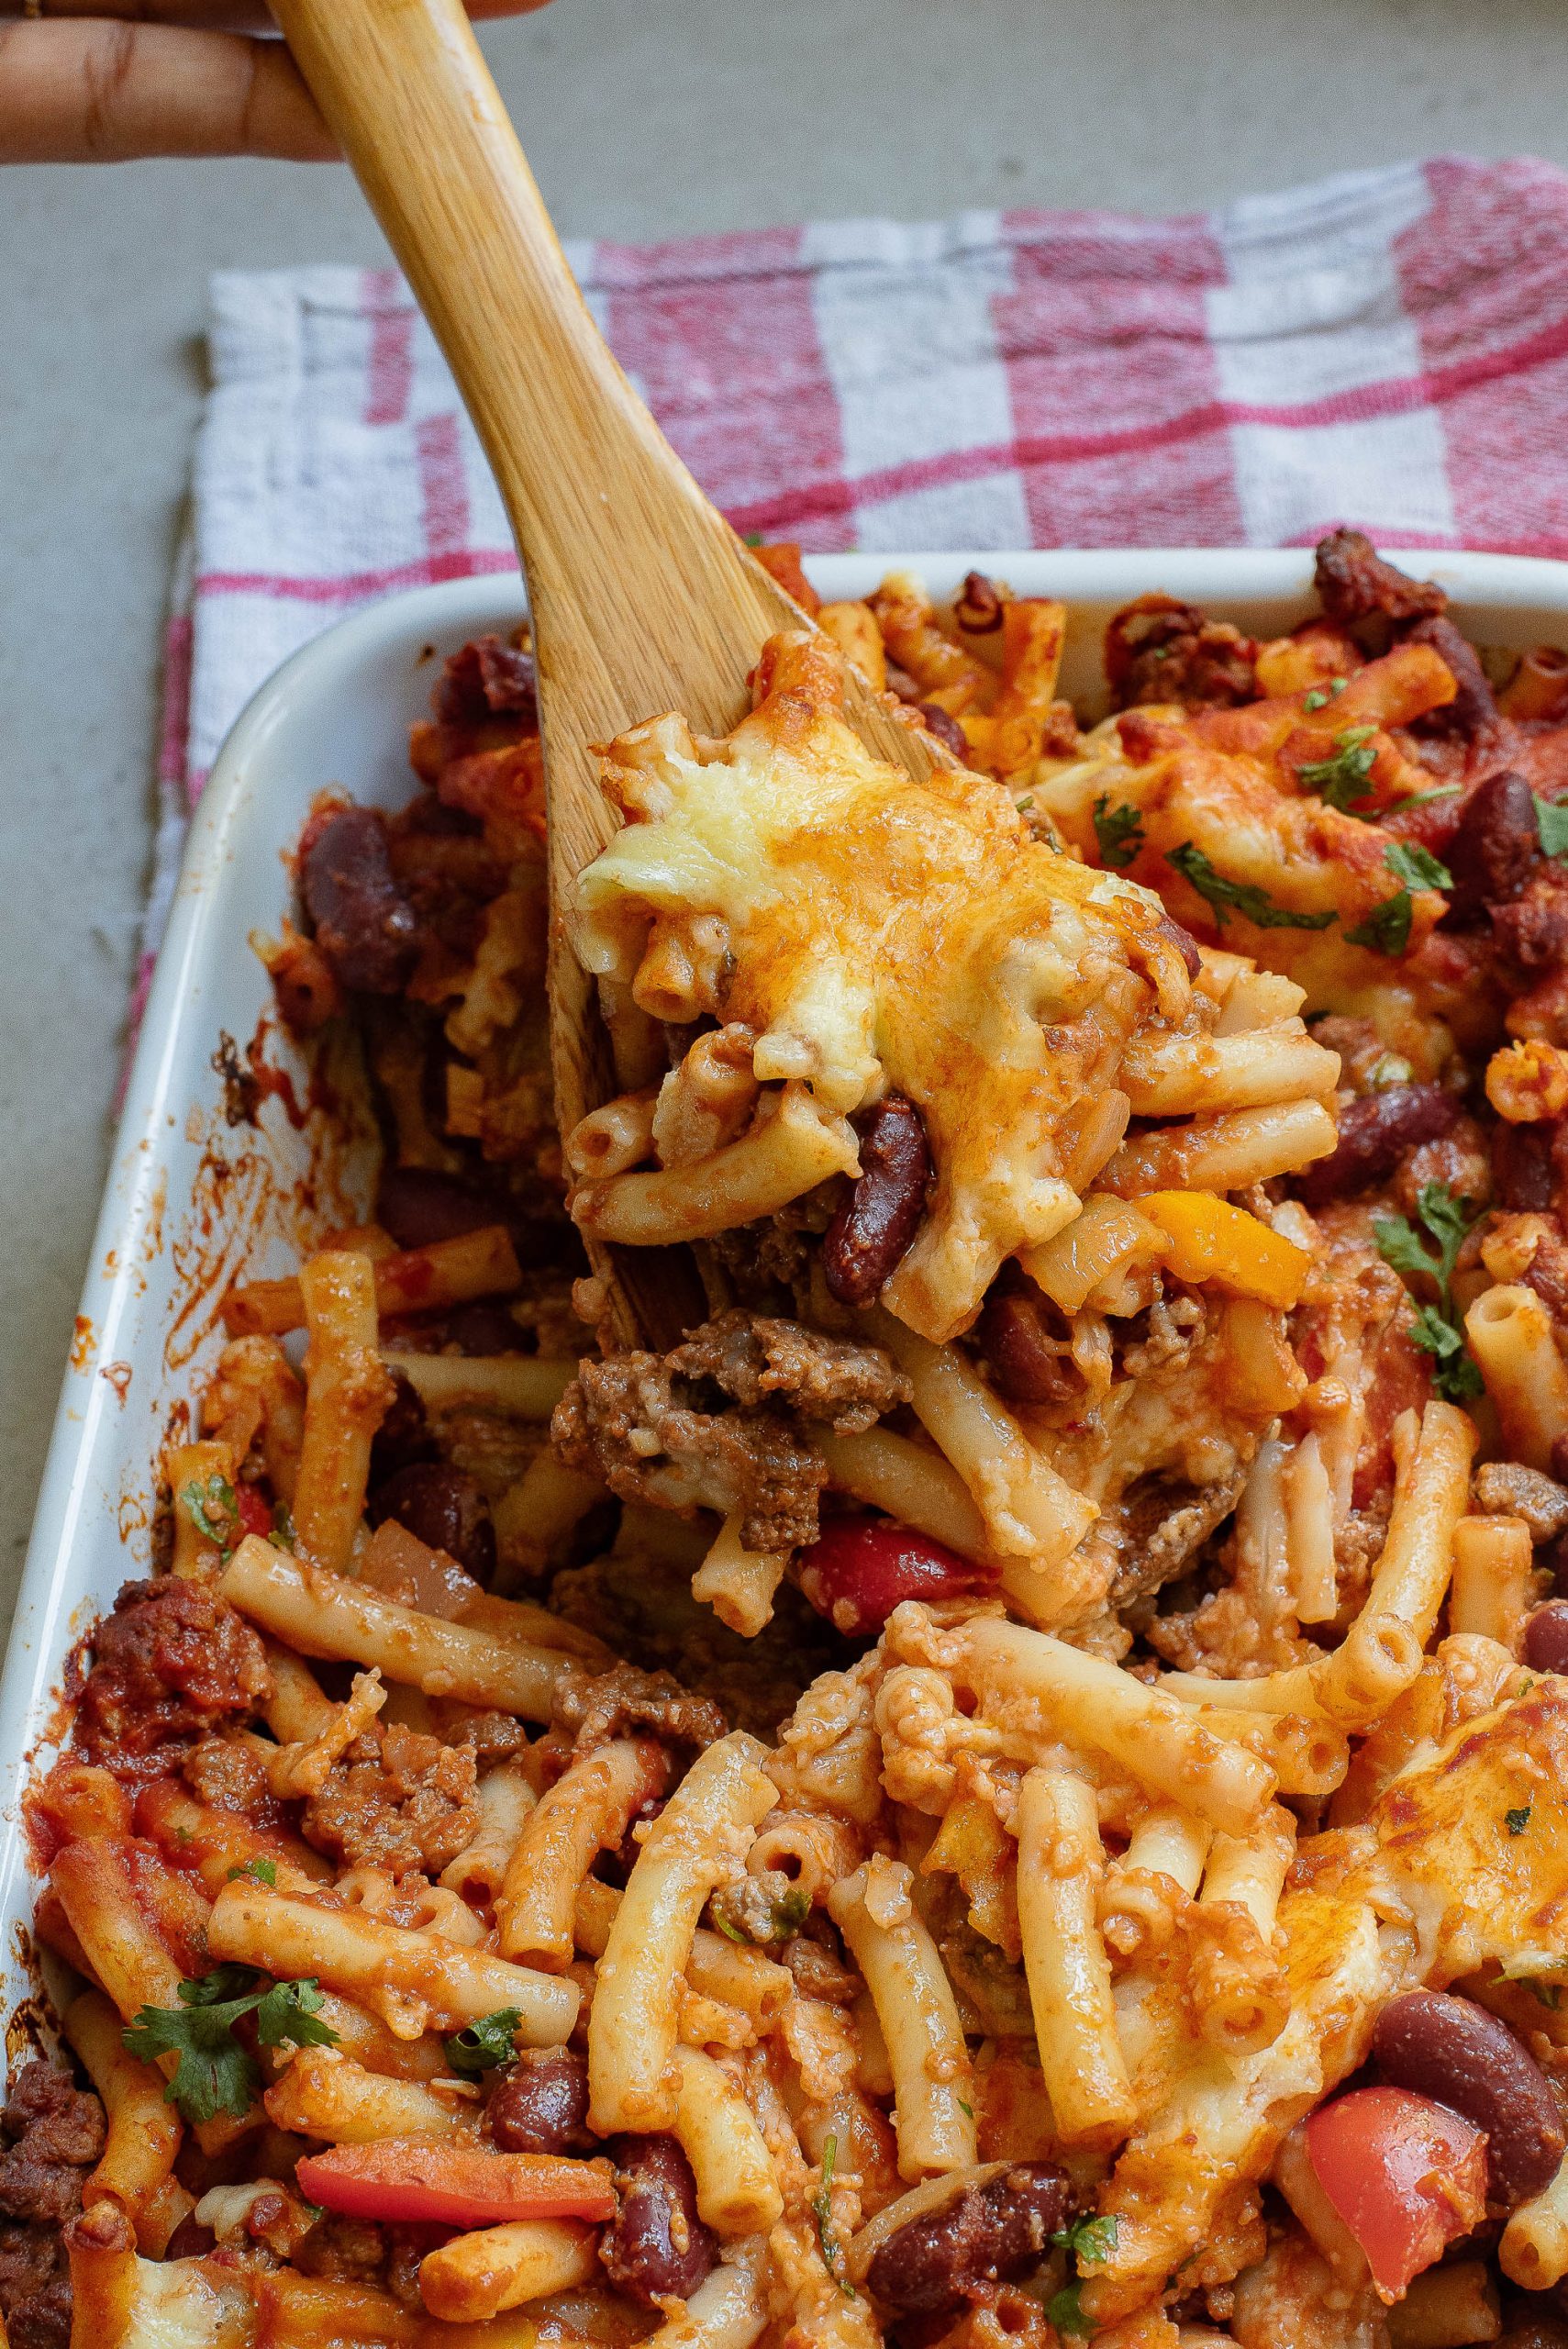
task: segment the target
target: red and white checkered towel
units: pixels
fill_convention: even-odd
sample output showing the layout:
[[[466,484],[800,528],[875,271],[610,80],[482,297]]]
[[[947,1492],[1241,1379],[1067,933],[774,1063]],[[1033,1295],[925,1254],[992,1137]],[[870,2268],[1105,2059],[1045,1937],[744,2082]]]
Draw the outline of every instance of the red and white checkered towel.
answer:
[[[1568,174],[1541,161],[1442,160],[1350,175],[1187,217],[1152,222],[1112,214],[974,213],[931,225],[844,221],[641,247],[578,243],[569,256],[601,327],[680,453],[738,528],[824,550],[1308,543],[1339,522],[1363,526],[1387,546],[1463,546],[1568,557]],[[159,867],[147,943],[160,932],[185,818],[234,716],[278,662],[354,604],[412,584],[513,567],[503,511],[439,352],[396,275],[324,267],[219,276],[213,284],[212,392],[196,453],[193,560],[171,629]]]

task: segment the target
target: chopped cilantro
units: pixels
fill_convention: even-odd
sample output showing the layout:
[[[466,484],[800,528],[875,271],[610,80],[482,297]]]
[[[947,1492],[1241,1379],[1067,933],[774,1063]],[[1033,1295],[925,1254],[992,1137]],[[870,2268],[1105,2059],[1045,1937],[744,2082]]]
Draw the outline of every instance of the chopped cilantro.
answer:
[[[1075,2338],[1087,2337],[1095,2328],[1082,2308],[1080,2284],[1075,2280],[1058,2290],[1046,2304],[1045,2312],[1048,2321],[1060,2334]]]
[[[1101,858],[1106,866],[1121,871],[1132,863],[1145,841],[1140,810],[1127,803],[1111,809],[1108,793],[1101,793],[1093,808],[1093,820]]]
[[[973,2109],[970,2104],[961,2098],[957,2099],[960,2109],[972,2121],[974,2117]]]
[[[1506,1814],[1506,1823],[1510,1836],[1518,1836],[1525,1831],[1531,1815],[1531,1806],[1526,1806],[1508,1809]]]
[[[1338,697],[1345,689],[1348,681],[1342,677],[1334,677],[1329,681],[1326,686],[1313,688],[1304,696],[1303,708],[1306,713],[1313,713],[1326,706],[1330,699]]]
[[[519,2009],[504,2008],[483,2016],[444,2042],[447,2058],[455,2072],[475,2074],[511,2063],[515,2054],[515,2034],[523,2016]]]
[[[1420,1306],[1412,1335],[1416,1343],[1435,1358],[1434,1384],[1444,1399],[1460,1403],[1483,1392],[1481,1375],[1467,1351],[1452,1302],[1451,1282],[1459,1250],[1474,1219],[1467,1200],[1457,1200],[1445,1184],[1423,1184],[1418,1196],[1418,1217],[1439,1251],[1435,1258],[1416,1229],[1402,1216],[1379,1215],[1373,1218],[1374,1242],[1386,1262],[1402,1275],[1430,1278],[1438,1291],[1438,1302]]]
[[[1551,859],[1568,855],[1568,801],[1551,802],[1532,792],[1542,853]]]
[[[1051,2233],[1049,2238],[1051,2243],[1073,2253],[1080,2266],[1102,2264],[1117,2247],[1118,2224],[1116,2215],[1100,2216],[1084,2213],[1064,2229]]]
[[[1401,798],[1396,804],[1399,810],[1415,808],[1459,795],[1462,786],[1456,785],[1446,785],[1433,787]]]
[[[230,1555],[233,1542],[239,1530],[239,1508],[234,1487],[216,1471],[208,1476],[204,1486],[194,1480],[183,1488],[178,1497],[187,1518],[203,1537],[218,1547],[226,1563]]]
[[[1019,812],[1023,812],[1032,809],[1034,803],[1033,794],[1029,794],[1018,800],[1016,804]]]
[[[766,542],[762,533],[754,531],[745,533],[743,542],[748,548],[754,549],[760,548]]]
[[[817,2221],[822,2258],[829,2275],[846,2298],[856,2299],[855,2288],[842,2271],[842,2255],[832,2217],[831,2198],[837,2150],[836,2135],[829,2134],[824,2144],[821,2165],[821,2184],[812,2204]]]
[[[1413,908],[1411,888],[1452,888],[1452,878],[1447,868],[1429,851],[1408,842],[1395,841],[1385,849],[1385,863],[1391,875],[1403,885],[1396,895],[1375,907],[1364,921],[1345,931],[1347,941],[1391,956],[1402,954],[1408,941]]]
[[[1218,925],[1223,928],[1228,908],[1233,908],[1257,927],[1319,930],[1328,928],[1337,918],[1333,909],[1315,914],[1297,914],[1275,906],[1263,889],[1254,885],[1236,883],[1218,874],[1206,853],[1189,841],[1166,853],[1165,861],[1213,906]]]
[[[262,1856],[255,1856],[245,1863],[229,1868],[228,1872],[228,1881],[248,1880],[276,1887],[276,1865],[272,1859]]]
[[[273,1505],[272,1524],[267,1538],[273,1546],[292,1550],[296,1535],[291,1513],[281,1501]]]
[[[229,1964],[177,1985],[178,2009],[143,2006],[121,2037],[129,2053],[149,2062],[166,2053],[178,2055],[177,2067],[164,2092],[189,2122],[199,2125],[224,2110],[239,2119],[253,2104],[261,2077],[254,2058],[235,2035],[233,2025],[251,2014],[259,2043],[273,2046],[286,2040],[300,2045],[336,2045],[339,2034],[315,2018],[324,1999],[314,1977],[273,1983],[249,1966]]]
[[[1326,804],[1345,811],[1353,802],[1368,796],[1369,779],[1377,756],[1372,741],[1377,728],[1369,725],[1349,728],[1337,736],[1334,754],[1328,759],[1305,763],[1297,769],[1299,780],[1305,787],[1318,791]]]

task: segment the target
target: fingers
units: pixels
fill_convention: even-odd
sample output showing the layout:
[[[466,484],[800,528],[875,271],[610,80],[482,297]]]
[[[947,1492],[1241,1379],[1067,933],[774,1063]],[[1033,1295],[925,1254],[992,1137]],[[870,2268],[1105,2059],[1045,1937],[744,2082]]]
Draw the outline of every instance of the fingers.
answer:
[[[117,161],[138,156],[250,155],[304,161],[333,160],[339,151],[282,43],[158,24],[28,21],[0,27],[0,162]]]

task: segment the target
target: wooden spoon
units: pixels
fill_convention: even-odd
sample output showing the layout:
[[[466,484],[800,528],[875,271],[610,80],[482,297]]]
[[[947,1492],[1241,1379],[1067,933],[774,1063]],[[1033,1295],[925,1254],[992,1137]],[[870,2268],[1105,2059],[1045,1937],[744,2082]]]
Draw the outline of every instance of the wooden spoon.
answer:
[[[495,473],[526,573],[535,643],[550,821],[551,1052],[561,1132],[617,1089],[591,986],[567,943],[560,914],[576,876],[615,833],[592,747],[646,718],[676,708],[703,734],[728,732],[748,708],[747,677],[768,634],[810,624],[704,496],[611,356],[578,292],[528,165],[459,0],[273,0],[274,11],[302,72],[339,139],[448,360]],[[702,1308],[684,1251],[595,1251],[595,1266],[609,1281],[620,1341],[670,1345]],[[847,712],[867,745],[919,777],[951,761],[934,740],[898,723],[851,669]]]

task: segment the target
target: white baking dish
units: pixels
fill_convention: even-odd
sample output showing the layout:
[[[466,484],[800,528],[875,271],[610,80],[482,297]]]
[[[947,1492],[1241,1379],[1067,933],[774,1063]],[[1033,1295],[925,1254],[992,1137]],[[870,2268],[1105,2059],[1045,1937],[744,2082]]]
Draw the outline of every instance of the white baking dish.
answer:
[[[59,1697],[72,1649],[126,1578],[149,1570],[155,1464],[166,1426],[199,1389],[220,1343],[217,1306],[234,1277],[289,1268],[303,1246],[367,1197],[373,1167],[368,1137],[343,1146],[318,1115],[296,1129],[281,1097],[263,1098],[258,1126],[227,1122],[223,1038],[244,1049],[272,1008],[268,979],[246,940],[252,929],[275,932],[291,896],[286,862],[316,792],[332,784],[389,808],[408,799],[407,726],[424,711],[438,662],[474,633],[513,626],[523,603],[517,582],[455,583],[391,599],[347,618],[299,652],[258,694],[226,743],[195,821],[128,1087],[29,1548],[0,1696],[5,1829],[0,1862],[8,2016],[37,1987],[26,1960],[31,1889],[18,1820],[20,1791],[62,1727]],[[906,557],[938,596],[950,594],[972,562],[1026,593],[1062,596],[1073,607],[1063,687],[1075,696],[1095,686],[1102,625],[1117,607],[1146,589],[1166,589],[1262,633],[1278,632],[1311,609],[1308,552],[1136,551]],[[1403,559],[1449,587],[1459,625],[1492,643],[1568,642],[1568,564],[1444,552]],[[838,556],[810,561],[812,581],[830,599],[867,594],[892,564],[884,556]],[[266,1058],[305,1082],[304,1063],[272,1028]]]

